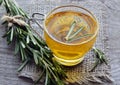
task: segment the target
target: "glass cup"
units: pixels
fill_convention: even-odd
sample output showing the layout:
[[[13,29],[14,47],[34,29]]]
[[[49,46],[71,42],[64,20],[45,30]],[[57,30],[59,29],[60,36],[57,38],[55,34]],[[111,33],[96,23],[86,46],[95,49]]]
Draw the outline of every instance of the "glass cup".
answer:
[[[55,8],[50,12],[47,15],[44,21],[44,37],[46,42],[48,46],[51,50],[53,52],[54,58],[56,61],[63,65],[67,66],[71,66],[76,65],[81,62],[82,62],[86,53],[92,48],[94,43],[95,43],[97,34],[98,34],[99,27],[98,22],[94,15],[88,10],[85,8],[79,6],[71,5],[65,5],[67,6],[62,6]]]

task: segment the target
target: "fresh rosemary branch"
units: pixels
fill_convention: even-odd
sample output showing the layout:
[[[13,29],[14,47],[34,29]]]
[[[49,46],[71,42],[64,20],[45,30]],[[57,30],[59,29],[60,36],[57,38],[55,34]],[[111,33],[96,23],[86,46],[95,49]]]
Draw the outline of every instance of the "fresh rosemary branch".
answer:
[[[75,37],[76,35],[82,31],[84,27],[82,25],[74,34],[69,37],[69,39],[71,39]]]
[[[74,27],[75,29],[76,21],[72,22],[72,23],[70,27],[69,31],[65,38],[67,40],[69,40],[69,37],[73,31]]]
[[[96,60],[93,67],[90,71],[92,71],[100,64],[106,63],[104,64],[108,65],[107,61],[105,57],[105,54],[100,50],[94,47],[93,48],[93,52],[95,53],[96,59]]]
[[[14,42],[15,42],[15,54],[20,54],[21,58],[21,59],[23,63],[18,70],[18,71],[22,70],[27,63],[34,60],[35,64],[43,70],[39,79],[40,79],[44,76],[41,75],[45,74],[46,78],[45,79],[45,85],[64,85],[64,81],[63,83],[62,78],[63,80],[66,76],[63,67],[55,61],[54,62],[53,56],[51,51],[48,47],[43,39],[39,38],[32,32],[32,28],[27,24],[26,25],[26,20],[29,19],[29,16],[17,5],[16,4],[13,0],[0,0],[0,5],[4,4],[3,5],[5,8],[8,16],[5,16],[2,18],[3,22],[4,20],[3,25],[7,26],[8,30],[7,28],[5,35],[2,37],[6,37],[7,39],[7,43],[10,44]]]
[[[84,26],[80,26],[79,29],[78,28],[75,32],[73,31],[77,23],[76,21],[73,21],[67,34],[65,38],[66,41],[69,42],[70,42],[81,39],[82,38],[89,37],[93,35],[91,34],[86,34],[88,33],[78,36],[77,36],[83,29],[84,31]]]
[[[71,41],[79,40],[79,39],[87,37],[92,36],[92,34],[86,34],[73,38],[69,39],[68,42],[73,42]]]

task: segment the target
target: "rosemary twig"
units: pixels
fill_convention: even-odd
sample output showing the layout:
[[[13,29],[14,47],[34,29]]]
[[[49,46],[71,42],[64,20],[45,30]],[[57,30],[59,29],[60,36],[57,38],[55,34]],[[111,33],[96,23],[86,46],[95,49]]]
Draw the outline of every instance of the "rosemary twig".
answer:
[[[82,25],[76,32],[69,37],[69,39],[71,39],[75,37],[76,35],[82,31],[84,27]]]
[[[81,31],[82,33],[82,31],[84,28],[84,26],[80,26],[79,29],[77,29],[74,33],[73,31],[76,25],[76,21],[74,21],[71,25],[69,30],[65,38],[66,41],[69,42],[75,41],[80,39],[83,38],[92,36],[92,34],[88,34],[88,33],[78,36],[77,36]]]
[[[100,64],[106,63],[104,64],[108,65],[107,61],[105,57],[105,54],[100,50],[94,47],[93,46],[93,51],[95,54],[96,60],[93,67],[90,71],[92,71]]]
[[[67,41],[69,38],[69,37],[73,31],[74,27],[75,29],[76,21],[73,21],[68,32],[68,33],[65,38]]]
[[[94,47],[93,46],[93,50],[95,53],[97,58],[100,59],[101,62],[103,63],[104,62],[107,66],[107,60],[105,59],[105,55],[101,50]]]
[[[75,38],[69,39],[68,42],[70,42],[78,40],[82,38],[89,37],[93,35],[91,34],[85,34],[80,36],[79,36]]]

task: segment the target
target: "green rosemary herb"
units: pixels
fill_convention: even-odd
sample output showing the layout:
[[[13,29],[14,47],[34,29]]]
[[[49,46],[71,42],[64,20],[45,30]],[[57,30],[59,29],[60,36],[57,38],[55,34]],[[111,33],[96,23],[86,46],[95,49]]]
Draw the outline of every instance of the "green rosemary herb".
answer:
[[[83,34],[83,35],[73,38],[69,39],[68,42],[70,42],[81,39],[82,38],[89,37],[93,35],[94,34]]]
[[[76,21],[73,21],[67,34],[65,38],[66,41],[69,42],[70,42],[81,39],[82,38],[89,37],[93,35],[91,34],[86,34],[88,33],[78,36],[77,35],[81,32],[82,32],[83,29],[84,31],[84,26],[80,26],[79,29],[77,29],[74,33],[74,29],[77,23]]]
[[[67,36],[64,38],[67,40],[69,40],[69,37],[73,31],[74,27],[75,29],[76,21],[72,22],[72,23],[68,32]]]
[[[69,39],[72,39],[73,38],[82,31],[84,27],[82,25],[74,34],[69,37]]]
[[[100,64],[106,63],[104,64],[108,65],[107,61],[105,57],[105,54],[100,50],[94,47],[93,46],[93,51],[95,54],[96,60],[93,67],[90,71],[92,71]]]
[[[15,42],[15,54],[20,54],[22,62],[23,62],[19,69],[17,70],[20,71],[26,66],[26,64],[32,61],[34,61],[35,64],[42,69],[42,72],[40,76],[39,80],[43,77],[43,73],[46,77],[45,81],[45,85],[64,85],[64,82],[61,80],[64,79],[66,76],[64,70],[64,68],[59,64],[53,60],[53,56],[51,51],[46,44],[46,43],[42,38],[38,38],[38,36],[36,36],[32,30],[31,26],[28,25],[25,20],[28,20],[29,18],[29,17],[19,6],[15,4],[15,1],[11,0],[0,0],[0,5],[3,5],[5,8],[8,16],[4,15],[2,19],[3,21],[3,25],[7,26],[8,29],[7,30],[4,36],[5,38],[6,36],[8,44],[12,44],[10,43]]]

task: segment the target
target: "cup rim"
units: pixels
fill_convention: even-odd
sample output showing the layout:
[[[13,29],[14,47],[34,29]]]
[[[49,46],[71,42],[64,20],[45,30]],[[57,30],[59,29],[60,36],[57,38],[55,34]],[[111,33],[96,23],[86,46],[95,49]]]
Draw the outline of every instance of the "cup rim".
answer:
[[[61,5],[63,6],[59,6],[54,8],[49,12],[46,14],[45,19],[43,22],[44,26],[44,30],[49,36],[51,38],[55,41],[65,45],[79,45],[84,44],[90,41],[96,36],[97,36],[99,30],[99,26],[98,19],[97,20],[96,16],[94,16],[93,12],[92,12],[85,8],[81,6],[73,5]],[[97,24],[95,25],[97,25],[96,28],[97,28],[93,36],[86,40],[82,42],[78,43],[65,43],[56,39],[53,37],[51,35],[47,30],[46,25],[45,27],[45,22],[47,18],[51,13],[60,8],[64,8],[65,7],[73,7],[80,8],[86,11],[91,15],[93,16],[91,17],[95,19],[93,20],[95,20]]]

